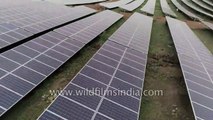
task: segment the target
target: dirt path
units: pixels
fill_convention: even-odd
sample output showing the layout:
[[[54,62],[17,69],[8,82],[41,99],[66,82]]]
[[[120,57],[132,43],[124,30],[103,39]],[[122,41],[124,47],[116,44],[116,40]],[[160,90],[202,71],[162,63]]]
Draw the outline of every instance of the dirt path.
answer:
[[[175,49],[168,27],[167,27],[165,18],[161,10],[159,2],[157,0],[152,33],[150,44],[150,48],[148,58],[147,68],[144,86],[144,90],[163,90],[164,95],[160,96],[143,96],[142,101],[141,110],[141,114],[140,120],[194,120],[194,119],[189,99],[182,74],[178,60]]]

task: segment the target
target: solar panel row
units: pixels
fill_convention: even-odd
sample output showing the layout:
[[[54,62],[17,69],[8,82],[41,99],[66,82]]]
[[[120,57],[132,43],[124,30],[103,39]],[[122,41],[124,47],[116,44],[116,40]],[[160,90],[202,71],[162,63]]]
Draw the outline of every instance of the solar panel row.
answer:
[[[50,32],[32,40],[7,51],[1,54],[0,55],[0,97],[0,106],[1,110],[0,116],[8,110],[34,88],[52,73],[56,70],[90,41],[96,37],[105,30],[122,17],[122,15],[116,13],[111,11],[104,11],[81,20],[69,25],[65,28],[70,28],[69,31],[79,27],[74,25],[81,25],[82,28],[74,31],[72,35],[63,35],[54,31]],[[75,39],[74,35],[75,36],[79,36],[81,35],[88,39],[87,41],[80,39]],[[91,22],[92,19],[93,24],[80,24],[83,23]],[[62,30],[66,30],[68,29],[64,29]],[[107,16],[110,15],[110,17]]]
[[[201,119],[206,120],[211,120],[213,116],[213,62],[213,57],[211,53],[210,52],[199,39],[187,25],[187,24],[181,21],[167,17],[167,20],[172,37],[174,42],[182,70],[187,88],[191,103],[194,113],[196,119],[199,120]]]
[[[22,26],[28,25],[34,23],[39,22],[50,19],[60,17],[64,15],[68,15],[71,11],[72,9],[61,5],[57,5],[46,2],[31,2],[30,4],[26,4],[19,6],[18,6],[14,8],[5,9],[0,11],[1,18],[1,22],[11,22],[11,21],[15,22],[14,25],[16,22],[19,27]],[[18,22],[23,22],[23,20],[25,24],[22,24]],[[61,10],[58,10],[59,9]],[[16,21],[17,20],[19,21]]]
[[[191,18],[197,20],[201,20],[203,19],[195,15],[194,14],[183,7],[181,7],[183,6],[176,1],[178,0],[171,0],[174,5],[178,8],[178,10],[182,11],[182,12]]]
[[[103,2],[107,0],[64,0],[64,4],[69,5],[74,5],[87,4],[94,3]]]
[[[70,119],[81,120],[110,120],[114,119],[119,120],[137,120],[139,116],[141,95],[140,94],[142,90],[147,58],[147,54],[133,49],[128,47],[128,44],[125,46],[110,40],[106,42],[100,49],[90,60],[84,67],[75,77],[65,88],[64,91],[72,91],[73,94],[60,94],[56,99],[44,112],[40,117],[39,120],[58,119],[62,119],[66,120]],[[127,22],[125,22],[120,29],[124,28],[123,26],[134,26],[135,21],[141,22],[141,18],[146,21],[152,22],[152,19],[146,16],[136,13],[130,17]],[[81,95],[77,94],[77,91],[88,91],[95,89],[99,90],[103,90],[105,92],[103,94],[93,91],[92,91],[92,95],[82,94]],[[152,33],[144,33],[143,30],[152,28],[152,23],[145,26],[139,24],[142,29],[140,29],[141,34],[145,36]],[[130,33],[129,36],[131,36],[129,42],[131,42],[135,35],[132,29],[126,29],[125,33]],[[128,94],[127,91],[131,89],[140,93],[138,94]],[[148,42],[150,38],[144,39],[141,38],[137,40]],[[119,30],[113,34],[118,34],[124,32]],[[115,93],[114,95],[110,94],[110,90]]]
[[[148,0],[146,4],[145,4],[141,10],[141,11],[146,13],[149,14],[153,15],[155,10],[155,8],[156,0]]]
[[[212,6],[213,8],[213,2],[208,0],[201,0],[204,2],[208,5]]]
[[[29,25],[26,26],[26,25],[22,28],[25,29],[33,33],[37,33],[42,31],[43,30],[55,27],[56,26],[58,26],[64,23],[65,23],[75,20],[79,18],[90,14],[95,12],[96,11],[87,7],[81,6],[76,7],[72,8],[72,11],[66,12],[69,13],[61,16],[57,15],[59,16],[53,19],[48,19],[48,20],[33,24]]]
[[[23,5],[23,4],[27,4],[32,2],[29,0],[16,0],[16,2],[15,2],[12,0],[3,0],[5,1],[1,1],[0,8],[0,10],[8,9]]]
[[[109,9],[112,9],[120,6],[123,5],[127,4],[133,1],[134,0],[117,0],[119,1],[110,2],[106,2],[98,4]]]
[[[110,40],[118,43],[141,52],[148,53],[149,43],[149,42],[151,35],[152,18],[144,15],[138,14],[140,13],[136,13],[132,15],[132,17],[127,20],[124,25],[119,28],[109,39]],[[127,30],[128,28],[128,32]],[[144,22],[141,22],[142,21]]]
[[[8,8],[1,10],[0,11],[1,16],[2,20],[4,18],[6,19],[2,22],[8,22],[10,20],[16,20],[14,19],[8,19],[4,17],[14,16],[23,15],[23,16],[16,17],[16,19],[23,19],[23,17],[30,17],[31,14],[33,17],[35,13],[38,16],[43,18],[44,19],[48,19],[43,15],[48,15],[49,17],[53,17],[57,15],[61,16],[61,14],[59,13],[65,12],[69,12],[71,9],[67,7],[61,5],[57,5],[46,2],[29,2],[31,3],[22,4],[24,5],[15,6],[12,8]],[[53,11],[55,14],[55,15],[52,13]],[[66,14],[68,13],[63,13]],[[61,10],[58,10],[59,9]],[[19,18],[20,17],[22,18]]]
[[[102,2],[107,1],[105,0],[34,0],[37,1],[46,1],[59,4],[70,5],[79,5],[88,4]]]
[[[204,21],[201,22],[204,24],[212,30],[213,30],[213,23],[208,22]]]
[[[210,13],[205,11],[200,8],[193,5],[191,1],[187,0],[181,0],[182,2],[190,8],[206,16],[210,18],[213,18],[213,14]]]
[[[145,0],[136,0],[132,2],[131,3],[119,6],[119,8],[123,9],[127,11],[132,11],[138,8]]]
[[[188,16],[193,19],[195,19],[199,20],[208,27],[213,30],[213,26],[212,23],[201,20],[203,19],[195,15],[180,5],[176,0],[172,0],[172,3],[181,11]]]
[[[206,5],[203,1],[197,0],[192,0],[194,3],[203,8],[213,13],[213,8],[212,8],[208,5]]]
[[[38,33],[45,31],[63,24],[80,18],[87,15],[91,14],[95,12],[96,11],[92,9],[84,6],[71,8],[71,9],[64,7],[59,6],[46,3],[45,5],[40,5],[30,6],[26,6],[26,8],[22,9],[17,12],[17,10],[15,9],[7,11],[4,11],[1,13],[6,15],[6,17],[2,17],[2,19],[6,22],[0,23],[0,49],[2,49],[29,37]],[[33,15],[27,14],[21,14],[21,17],[19,13],[25,13],[26,9],[33,10],[31,11],[36,11]],[[48,9],[45,10],[45,6],[46,4]],[[60,10],[56,9],[57,8],[60,8]],[[48,6],[52,6],[50,7],[49,7]],[[54,6],[56,7],[55,9]],[[58,11],[60,12],[55,12]],[[15,14],[17,13],[18,15]]]
[[[166,0],[160,0],[161,7],[164,14],[167,15],[174,17],[178,17],[177,16],[172,10],[168,4]]]
[[[22,7],[18,6],[20,7],[15,6],[17,7],[11,8],[0,10],[0,12],[1,18],[0,16],[1,21],[0,21],[1,23],[6,22],[13,21],[18,19],[22,19],[26,17],[29,17],[30,15],[35,16],[32,14],[36,13],[36,11],[31,9],[27,7]],[[35,5],[37,5],[36,3]]]

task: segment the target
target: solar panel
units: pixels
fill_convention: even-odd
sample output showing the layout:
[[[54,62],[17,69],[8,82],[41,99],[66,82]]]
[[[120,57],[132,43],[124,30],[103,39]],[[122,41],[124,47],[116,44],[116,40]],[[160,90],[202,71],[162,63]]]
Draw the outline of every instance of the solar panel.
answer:
[[[213,116],[213,70],[213,57],[211,53],[210,52],[199,39],[187,25],[187,24],[181,21],[167,17],[167,21],[176,49],[184,77],[187,89],[190,99],[194,114],[194,115],[197,120],[202,119],[207,120],[211,120]]]
[[[208,5],[206,5],[203,1],[197,0],[192,0],[194,3],[203,8],[213,13],[213,8],[212,8]]]
[[[208,17],[213,18],[213,14],[210,13],[205,11],[200,8],[193,5],[191,1],[185,0],[181,0],[182,2],[190,8]]]
[[[103,2],[107,0],[63,0],[66,2],[63,2],[67,5],[74,5],[85,4],[89,4],[94,3]]]
[[[172,0],[172,3],[181,11],[185,14],[193,19],[195,19],[199,20],[208,27],[213,30],[213,26],[212,23],[201,20],[203,19],[195,15],[180,5],[176,0]]]
[[[94,3],[103,2],[107,0],[36,0],[39,1],[46,1],[60,4],[71,5],[77,5],[90,4]]]
[[[16,43],[21,41],[31,36],[39,33],[56,27],[65,23],[70,22],[77,19],[95,12],[96,11],[92,9],[87,7],[81,6],[80,7],[68,8],[63,6],[50,4],[50,3],[41,4],[40,2],[33,2],[29,4],[25,4],[20,7],[13,9],[8,10],[0,11],[0,14],[2,14],[2,18],[5,22],[0,23],[0,49],[2,49]],[[27,12],[30,11],[32,12]]]
[[[29,24],[33,24],[38,23],[42,21],[49,20],[55,18],[59,18],[66,15],[69,15],[69,11],[70,13],[72,10],[72,8],[66,7],[62,5],[57,5],[46,2],[32,2],[29,4],[25,4],[20,6],[16,6],[13,8],[4,9],[0,11],[2,21],[0,22],[8,22],[12,21],[16,23],[18,27],[22,26],[26,26]],[[82,9],[86,9],[84,8],[82,7]],[[60,10],[60,11],[58,10],[59,8]],[[23,23],[20,22],[25,22]]]
[[[212,6],[213,8],[213,2],[212,2],[208,0],[201,0],[204,2],[208,5]]]
[[[140,13],[136,13],[132,15],[132,17],[127,20],[128,21],[116,31],[116,34],[114,34],[108,39],[110,40],[118,43],[131,48],[137,50],[141,52],[147,53],[148,52],[149,42],[151,36],[152,22],[152,18],[144,15],[138,14]],[[125,30],[128,29],[129,29],[129,31]],[[141,22],[142,21],[144,22]],[[142,26],[144,27],[141,27]]]
[[[29,0],[16,0],[16,2],[15,2],[12,0],[3,0],[5,1],[1,1],[0,8],[0,10],[8,9],[23,5],[23,4],[27,4],[32,2]]]
[[[98,4],[109,9],[112,9],[120,6],[123,5],[127,4],[133,1],[134,0],[117,0],[119,1],[110,2],[106,2]]]
[[[13,8],[5,8],[0,10],[1,16],[1,18],[3,18],[11,16],[12,17],[9,19],[4,20],[7,22],[9,20],[13,20],[15,19],[10,19],[13,18],[14,16],[23,15],[22,17],[29,17],[30,13],[33,13],[38,14],[38,11],[46,12],[43,10],[44,5],[48,5],[46,6],[51,7],[49,9],[53,7],[54,5],[46,3],[47,4],[40,4],[40,2],[33,2],[24,4],[21,5],[13,6]],[[42,10],[37,10],[34,8],[39,8]],[[63,10],[63,5],[62,8]],[[40,13],[43,14],[45,13]],[[23,18],[18,18],[21,19]],[[57,5],[56,7],[58,7]],[[18,19],[17,17],[16,19]],[[29,11],[30,10],[32,11]],[[12,13],[14,14],[11,14]]]
[[[141,92],[143,88],[143,83],[146,65],[147,58],[147,54],[133,49],[110,40],[108,40],[88,62],[69,84],[65,88],[64,90],[69,91],[73,91],[71,95],[60,94],[56,99],[43,113],[38,119],[43,120],[51,118],[69,119],[82,120],[101,120],[99,119],[108,120],[137,120],[139,117],[141,96],[135,94],[127,95],[127,90],[133,89]],[[127,24],[134,25],[134,21],[141,21],[142,17],[145,21],[147,20],[153,21],[142,14],[139,18],[139,13],[136,13],[130,17],[128,21],[121,26],[127,26]],[[105,91],[104,93],[93,92],[92,91],[93,95],[77,95],[75,91],[87,91],[95,89]],[[114,96],[109,94],[108,95],[106,91],[114,91],[116,95]],[[134,36],[132,29],[125,29],[131,33],[132,33],[130,36]],[[145,29],[152,26],[152,24],[147,24],[151,26],[139,26]],[[141,41],[148,41],[150,40],[138,39]],[[118,96],[119,93],[124,95]],[[113,34],[117,34],[120,32],[116,32]],[[148,34],[142,32],[143,35]]]
[[[204,21],[201,21],[201,22],[211,29],[212,31],[213,29],[213,23],[208,22]]]
[[[89,17],[83,19],[61,28],[66,31],[64,28],[69,29],[67,28],[73,29],[76,24],[82,25],[82,29],[77,30],[71,35],[63,35],[57,32],[57,30],[47,33],[41,36],[0,54],[0,97],[0,108],[1,113],[0,116],[14,105],[28,93],[33,89],[46,78],[56,70],[70,58],[75,54],[89,42],[100,34],[117,21],[123,16],[119,14],[111,11],[104,11]],[[73,38],[73,37],[80,35],[87,35],[85,36],[87,40],[83,41]],[[90,35],[91,36],[86,37],[88,34],[79,34],[86,31],[90,31]],[[98,28],[99,32],[93,32]],[[92,24],[81,24],[89,22]]]
[[[178,10],[182,11],[183,13],[193,19],[201,20],[203,19],[195,15],[194,14],[183,7],[182,8],[182,4],[181,6],[177,1],[178,0],[171,0],[174,5],[178,8]]]
[[[132,11],[139,7],[145,0],[136,0],[132,2],[131,3],[119,6],[119,8],[121,8],[127,11]]]
[[[149,14],[153,15],[155,10],[155,8],[156,0],[148,0],[146,4],[145,4],[141,10],[141,11],[146,13]]]
[[[166,0],[160,0],[161,7],[164,14],[167,15],[174,17],[178,17],[177,16],[171,9]]]

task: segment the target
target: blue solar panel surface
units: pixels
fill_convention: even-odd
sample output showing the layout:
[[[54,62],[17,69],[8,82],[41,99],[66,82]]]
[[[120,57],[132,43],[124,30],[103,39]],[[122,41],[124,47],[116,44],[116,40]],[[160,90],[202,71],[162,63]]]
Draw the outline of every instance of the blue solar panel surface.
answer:
[[[186,85],[195,117],[197,120],[202,119],[207,120],[211,120],[213,116],[213,62],[213,57],[211,53],[210,52],[200,40],[187,25],[187,24],[181,21],[167,17],[167,20],[173,40],[175,44],[176,49],[184,77]]]
[[[123,16],[119,14],[111,11],[104,11],[99,13],[81,20],[61,28],[66,31],[64,28],[71,30],[75,28],[74,25],[78,24],[82,26],[82,28],[76,31],[71,35],[63,35],[55,31],[50,32],[16,47],[0,54],[0,88],[1,86],[0,97],[1,95],[0,101],[1,115],[8,110],[14,105],[29,92],[56,70],[70,58],[75,54],[88,43],[100,34],[117,21]],[[78,35],[84,35],[87,39],[83,41],[73,38]],[[86,31],[90,31],[89,34],[78,34]],[[95,22],[92,24],[82,24],[80,23]],[[110,14],[110,17],[105,16]],[[98,31],[95,31],[97,27]]]
[[[130,34],[129,43],[123,46],[123,43],[115,42],[112,38],[108,40],[88,62],[84,67],[65,88],[64,91],[72,91],[73,95],[65,94],[60,94],[56,99],[44,112],[39,118],[39,120],[43,120],[51,118],[70,119],[83,120],[81,119],[90,120],[94,120],[103,119],[110,120],[114,119],[119,120],[137,120],[139,116],[141,96],[136,94],[129,95],[124,91],[132,89],[142,92],[143,87],[143,83],[146,65],[147,57],[147,52],[142,50],[142,51],[132,48],[131,44],[134,39],[135,34],[132,33],[132,29],[126,29]],[[144,28],[137,32],[149,31],[152,27],[152,18],[142,15],[138,13],[134,13],[112,36],[116,36],[124,32],[127,32],[122,29],[134,24],[136,20],[138,24],[142,19],[147,22],[149,26],[139,26]],[[74,91],[89,91],[95,88],[104,90],[103,94],[99,94],[92,91],[93,95],[79,95]],[[147,39],[138,39],[136,40],[143,41],[148,44],[150,37],[147,37]],[[114,91],[117,96],[110,95],[107,91]],[[150,36],[151,32],[143,34],[145,36]],[[117,94],[125,94],[120,96]],[[147,50],[147,47],[143,48]]]
[[[66,7],[61,5],[57,5],[45,2],[32,2],[20,5],[19,5],[13,8],[0,10],[0,49],[2,49],[9,46],[28,38],[36,34],[43,32],[61,25],[65,23],[67,23],[80,18],[87,15],[91,14],[95,12],[95,10],[82,6],[71,8]]]

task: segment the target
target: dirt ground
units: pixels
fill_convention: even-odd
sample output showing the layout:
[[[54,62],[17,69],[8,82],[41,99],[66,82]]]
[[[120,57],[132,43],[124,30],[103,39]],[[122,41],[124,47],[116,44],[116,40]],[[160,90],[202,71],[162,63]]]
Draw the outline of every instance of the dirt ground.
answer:
[[[105,9],[97,3],[98,4],[92,4],[84,5],[90,8],[94,9],[98,11],[101,11]]]
[[[84,6],[86,6],[96,10],[99,12],[105,10],[105,8],[101,6],[97,3],[98,4],[89,4]],[[131,12],[126,12],[119,9],[116,9],[118,10],[114,10],[117,12],[123,15],[124,15],[124,19],[128,19],[132,14]],[[114,0],[114,1],[115,1],[116,0]]]
[[[141,117],[142,116],[141,120],[194,120],[192,112],[190,103],[189,102],[188,94],[187,94],[185,85],[179,65],[177,58],[175,56],[165,55],[150,55],[147,68],[146,81],[144,90],[145,89],[159,89],[164,91],[164,95],[163,96],[145,97],[141,100],[143,100],[142,109],[147,110],[143,112],[142,113]]]
[[[207,29],[208,27],[203,24],[204,23],[193,21],[187,21],[189,20],[185,21],[190,28],[195,29]]]
[[[153,19],[161,23],[165,23],[166,22],[166,18],[162,16],[158,16]]]
[[[167,28],[165,17],[158,15],[160,16],[155,16],[150,44],[150,48],[148,58],[146,74],[144,86],[144,90],[163,90],[164,96],[143,96],[142,99],[141,111],[140,116],[140,120],[194,120],[194,119],[188,95],[181,70],[176,53],[175,48],[170,35],[168,27]]]
[[[203,24],[203,23],[195,21],[188,20],[184,20],[184,22],[186,22],[189,27],[193,29],[208,29],[208,27]],[[159,17],[155,17],[155,21],[156,19],[157,21],[162,23],[166,21],[166,18],[162,16],[157,16]]]

